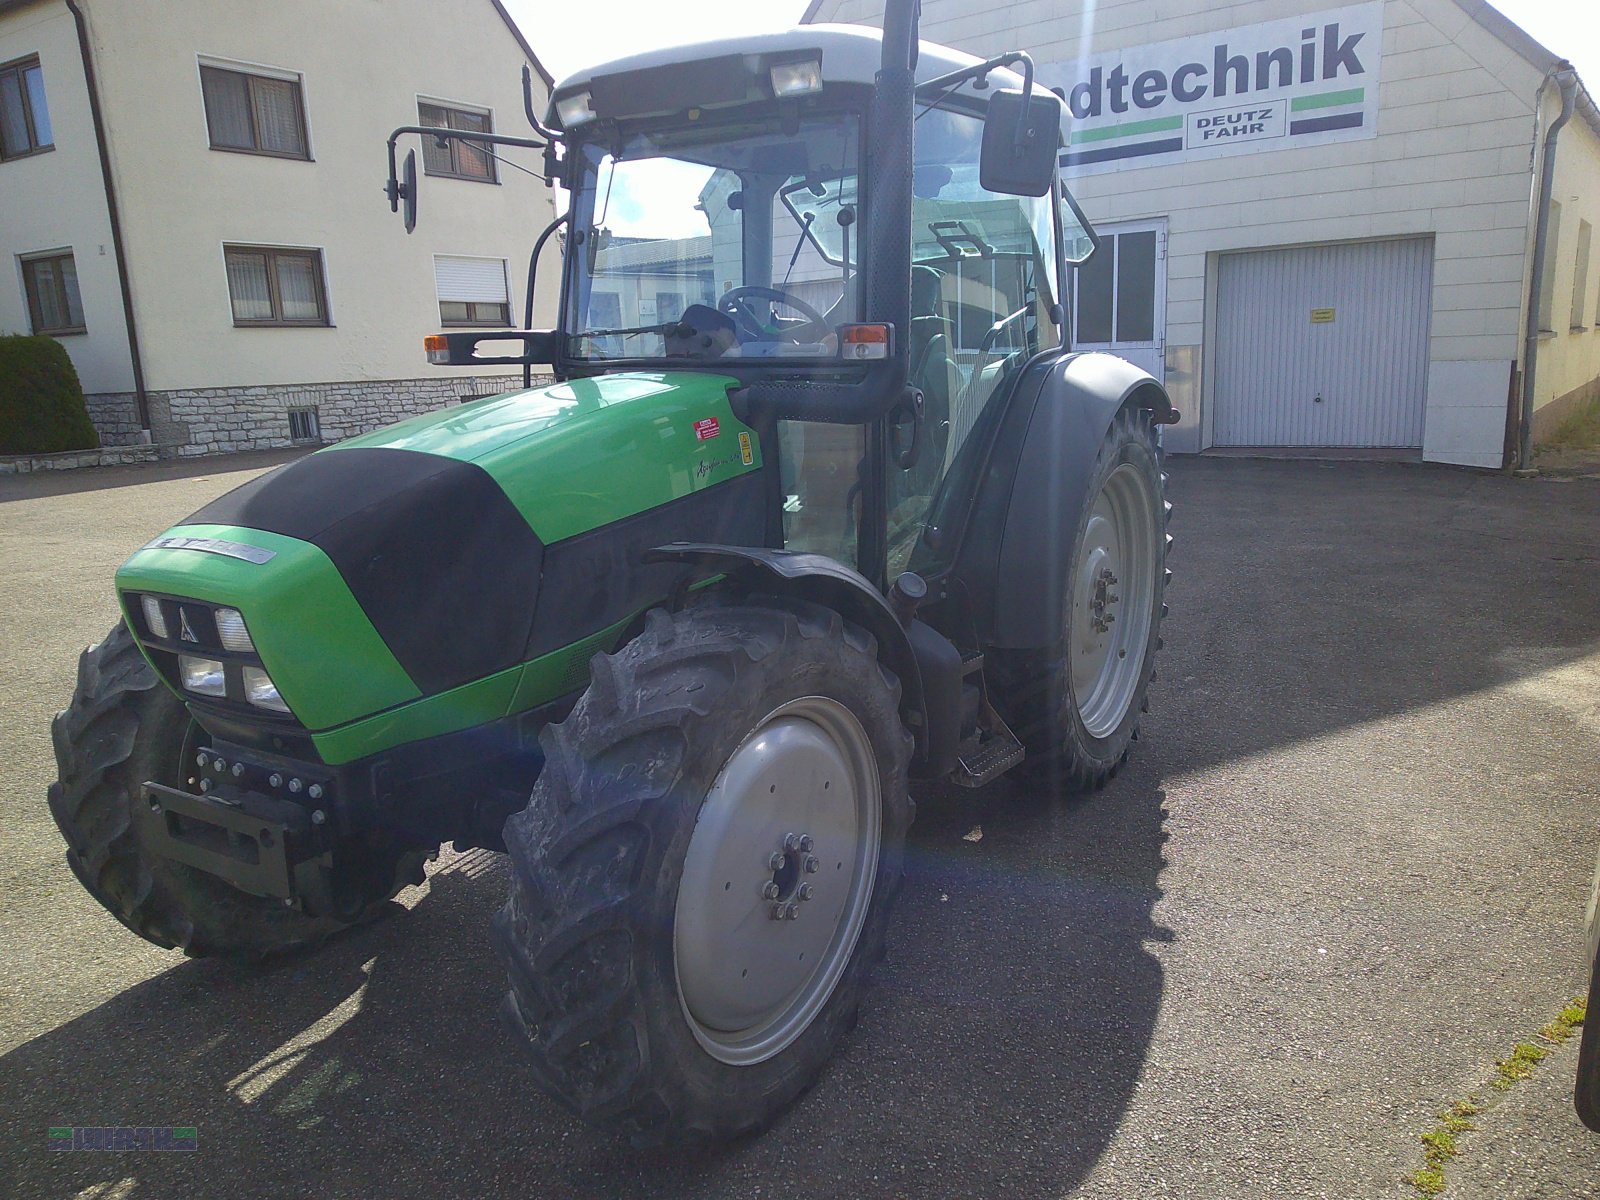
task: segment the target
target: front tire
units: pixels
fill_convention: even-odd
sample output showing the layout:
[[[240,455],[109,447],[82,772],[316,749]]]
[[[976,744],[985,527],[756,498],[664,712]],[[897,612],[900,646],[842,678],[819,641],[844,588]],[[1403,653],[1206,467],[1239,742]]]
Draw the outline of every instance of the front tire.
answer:
[[[995,703],[1027,750],[1020,774],[1064,792],[1085,792],[1104,786],[1125,763],[1140,726],[1165,613],[1169,505],[1150,411],[1131,407],[1119,411],[1100,448],[1072,548],[1061,640],[1040,650],[990,650]]]
[[[351,923],[328,917],[313,917],[269,899],[248,895],[203,872],[150,853],[142,844],[133,811],[146,781],[187,789],[193,753],[205,740],[182,702],[159,680],[124,625],[117,625],[102,642],[85,650],[80,658],[77,687],[69,705],[51,724],[59,777],[48,789],[49,808],[68,845],[67,862],[80,883],[127,928],[163,949],[180,949],[190,957],[217,956],[259,958],[320,942]],[[379,908],[370,904],[356,919],[365,919]]]
[[[809,1086],[855,1021],[870,967],[880,956],[912,808],[905,784],[911,741],[898,716],[899,685],[877,660],[872,638],[826,608],[768,597],[736,605],[707,604],[675,615],[652,611],[642,634],[614,655],[595,657],[590,687],[566,721],[544,731],[547,760],[528,807],[505,825],[512,888],[494,930],[509,973],[508,1015],[528,1043],[538,1085],[587,1121],[623,1131],[639,1144],[732,1138],[762,1128]]]

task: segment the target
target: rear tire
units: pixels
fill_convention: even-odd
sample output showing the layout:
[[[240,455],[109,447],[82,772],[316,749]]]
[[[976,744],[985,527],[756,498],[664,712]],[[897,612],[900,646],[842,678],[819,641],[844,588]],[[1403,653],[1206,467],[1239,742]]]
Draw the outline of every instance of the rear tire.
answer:
[[[159,947],[182,949],[186,955],[257,958],[319,942],[349,924],[329,917],[312,917],[273,900],[246,894],[201,871],[149,853],[141,844],[133,810],[145,781],[186,789],[192,752],[205,742],[183,704],[159,679],[121,623],[102,642],[85,650],[80,658],[77,689],[69,705],[51,724],[59,777],[48,789],[49,808],[68,845],[67,862],[82,885],[126,927]],[[362,913],[361,920],[382,906],[372,904]]]
[[[1164,616],[1169,513],[1159,448],[1150,410],[1124,407],[1113,422],[1100,448],[1074,541],[1061,640],[1040,650],[989,650],[986,655],[996,705],[1028,753],[1017,774],[1062,792],[1083,792],[1103,787],[1126,761],[1144,713]]]
[[[911,741],[899,718],[899,683],[878,663],[872,638],[830,610],[790,599],[760,598],[736,605],[707,604],[675,615],[653,610],[641,635],[614,655],[594,658],[590,687],[567,720],[541,735],[547,758],[528,807],[505,825],[512,888],[493,930],[510,978],[505,1010],[528,1046],[540,1088],[590,1123],[623,1131],[639,1144],[726,1139],[762,1129],[811,1084],[856,1019],[870,967],[880,956],[913,808],[905,787]],[[818,813],[813,856],[799,837]],[[782,921],[771,916],[775,902],[792,910]]]

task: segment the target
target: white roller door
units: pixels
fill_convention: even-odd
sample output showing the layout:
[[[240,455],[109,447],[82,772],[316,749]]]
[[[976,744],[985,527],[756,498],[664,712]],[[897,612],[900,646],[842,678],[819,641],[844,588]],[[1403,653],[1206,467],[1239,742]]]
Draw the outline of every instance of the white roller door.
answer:
[[[1422,443],[1432,285],[1432,239],[1420,238],[1225,254],[1219,260],[1213,443],[1218,446],[1379,447],[1421,448]]]

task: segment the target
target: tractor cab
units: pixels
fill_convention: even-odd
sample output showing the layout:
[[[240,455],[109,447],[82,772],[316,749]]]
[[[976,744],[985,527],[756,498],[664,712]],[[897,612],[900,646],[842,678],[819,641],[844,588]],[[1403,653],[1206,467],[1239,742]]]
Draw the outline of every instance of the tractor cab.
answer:
[[[828,555],[883,583],[909,568],[936,572],[952,562],[951,510],[935,520],[940,494],[992,399],[1035,356],[1062,346],[1066,271],[1094,250],[1094,235],[1054,171],[1063,110],[1056,96],[1033,88],[1031,63],[1020,53],[988,62],[926,42],[917,48],[909,178],[884,170],[884,143],[904,146],[904,135],[877,101],[883,37],[865,28],[814,26],[764,36],[663,49],[587,69],[557,84],[544,119],[561,150],[550,162],[570,198],[562,224],[566,251],[558,328],[529,346],[565,378],[632,372],[710,372],[727,379],[736,410],[757,428],[780,475],[773,492],[775,545]],[[446,363],[480,362],[478,347],[506,336],[456,334]]]

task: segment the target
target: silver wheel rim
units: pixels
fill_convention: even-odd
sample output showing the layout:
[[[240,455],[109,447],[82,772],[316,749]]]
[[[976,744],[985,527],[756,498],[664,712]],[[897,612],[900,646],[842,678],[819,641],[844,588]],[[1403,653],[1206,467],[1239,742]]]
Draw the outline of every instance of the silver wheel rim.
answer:
[[[1156,498],[1144,471],[1126,462],[1113,471],[1097,494],[1086,524],[1073,577],[1068,636],[1068,648],[1073,699],[1086,731],[1098,740],[1109,737],[1120,727],[1139,689],[1151,625],[1157,556]]]
[[[779,1054],[809,1026],[834,991],[852,955],[870,907],[881,838],[881,807],[876,758],[864,728],[848,707],[828,698],[814,696],[792,700],[770,713],[730,756],[704,800],[686,854],[676,902],[673,937],[675,976],[683,1012],[699,1044],[716,1059],[734,1065],[753,1065]]]

